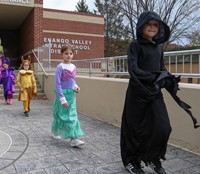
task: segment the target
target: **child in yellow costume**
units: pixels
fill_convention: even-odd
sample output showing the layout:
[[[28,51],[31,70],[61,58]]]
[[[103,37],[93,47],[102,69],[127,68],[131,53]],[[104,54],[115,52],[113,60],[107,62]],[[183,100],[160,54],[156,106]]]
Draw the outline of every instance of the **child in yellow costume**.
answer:
[[[22,59],[21,57],[22,63],[20,67],[20,70],[17,76],[17,84],[19,87],[19,95],[18,99],[19,101],[23,101],[24,111],[25,116],[27,117],[29,116],[30,106],[30,102],[31,100],[33,95],[37,95],[37,88],[35,78],[32,70],[31,69],[31,58],[29,54],[28,59],[24,60],[23,56]]]

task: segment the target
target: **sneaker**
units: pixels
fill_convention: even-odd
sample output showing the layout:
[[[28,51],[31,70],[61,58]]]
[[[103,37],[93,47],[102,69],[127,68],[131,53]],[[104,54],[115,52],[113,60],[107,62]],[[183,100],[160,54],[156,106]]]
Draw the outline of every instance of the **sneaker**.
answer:
[[[77,147],[83,145],[85,143],[83,141],[76,138],[74,138],[70,140],[70,146],[73,147]]]
[[[28,117],[29,117],[29,116],[28,112],[24,112],[25,116]]]
[[[58,136],[52,135],[53,138],[59,140],[62,138],[59,134]]]
[[[126,168],[131,174],[144,174],[146,173],[142,170],[140,165],[128,163],[128,166],[127,164]]]
[[[10,99],[7,99],[6,101],[6,105],[7,103],[9,106],[10,102]]]
[[[9,106],[10,105],[12,104],[12,99],[7,99],[6,102]]]
[[[159,174],[167,174],[164,168],[163,168],[161,163],[159,159],[157,159],[153,160],[153,161],[149,163],[150,168],[156,173]]]
[[[10,105],[11,105],[13,101],[11,100],[13,99],[9,99],[9,101]]]

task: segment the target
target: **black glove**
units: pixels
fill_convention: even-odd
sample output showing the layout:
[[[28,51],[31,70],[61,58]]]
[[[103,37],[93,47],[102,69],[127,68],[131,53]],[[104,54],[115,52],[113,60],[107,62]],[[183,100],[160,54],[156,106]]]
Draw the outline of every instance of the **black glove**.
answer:
[[[176,77],[173,75],[171,76],[169,76],[169,77],[165,79],[165,86],[166,90],[170,92],[172,94],[176,94],[177,92],[178,89],[179,91],[179,84],[178,83],[180,82],[181,78],[181,76]]]
[[[156,89],[160,89],[165,87],[165,79],[162,79],[162,80],[155,82],[155,85]]]

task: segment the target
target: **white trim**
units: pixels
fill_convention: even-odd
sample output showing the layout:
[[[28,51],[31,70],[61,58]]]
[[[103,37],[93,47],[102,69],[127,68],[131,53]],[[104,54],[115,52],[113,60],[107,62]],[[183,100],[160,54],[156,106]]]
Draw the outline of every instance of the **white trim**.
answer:
[[[103,26],[104,22],[104,18],[102,17],[89,16],[83,15],[73,14],[67,13],[51,12],[47,11],[43,11],[43,18],[47,18],[52,19],[61,20],[72,21],[83,22],[97,24],[102,24]]]
[[[92,34],[84,33],[70,32],[61,31],[49,30],[43,30],[44,33],[49,33],[62,34],[77,35],[84,36],[99,37],[104,37],[104,35]]]

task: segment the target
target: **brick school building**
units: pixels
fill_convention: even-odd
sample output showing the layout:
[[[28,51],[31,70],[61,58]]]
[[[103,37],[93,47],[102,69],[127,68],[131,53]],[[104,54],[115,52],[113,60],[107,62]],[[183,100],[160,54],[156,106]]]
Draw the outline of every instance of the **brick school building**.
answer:
[[[59,59],[61,55],[59,55],[61,46],[68,43],[74,46],[75,50],[75,54],[74,59],[78,59],[97,58],[104,57],[104,20],[103,16],[85,13],[84,13],[56,10],[43,8],[43,0],[0,0],[0,34],[1,42],[4,48],[4,54],[10,58],[13,66],[19,66],[21,56],[40,45],[46,45],[50,44],[51,49],[51,56],[52,60]],[[34,62],[37,60],[31,60]]]

